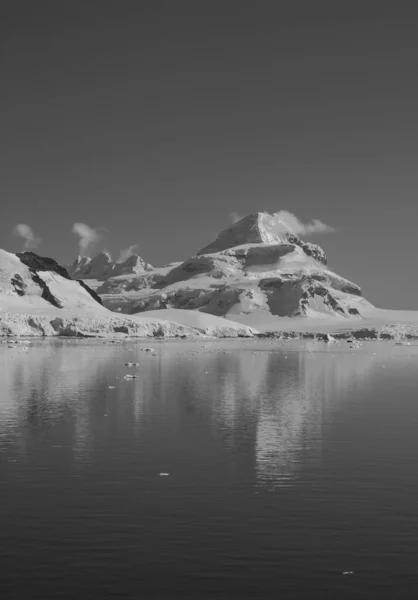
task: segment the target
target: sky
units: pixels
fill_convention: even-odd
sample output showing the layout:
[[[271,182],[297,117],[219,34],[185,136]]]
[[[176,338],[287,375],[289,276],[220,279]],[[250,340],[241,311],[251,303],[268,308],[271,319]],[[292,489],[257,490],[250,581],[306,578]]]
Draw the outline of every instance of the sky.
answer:
[[[67,265],[78,253],[78,239],[72,229],[75,222],[99,229],[103,237],[90,248],[92,255],[106,247],[115,257],[126,247],[137,243],[140,256],[156,266],[187,258],[209,243],[230,223],[231,213],[289,210],[304,222],[319,219],[337,231],[304,239],[320,244],[327,253],[330,268],[360,285],[366,298],[381,308],[418,309],[417,237],[418,155],[418,16],[395,3],[351,3],[253,0],[191,1],[178,0],[44,1],[5,0],[0,27],[0,131],[0,247],[13,252],[22,250],[22,240],[11,232],[18,223],[32,227],[37,252]]]

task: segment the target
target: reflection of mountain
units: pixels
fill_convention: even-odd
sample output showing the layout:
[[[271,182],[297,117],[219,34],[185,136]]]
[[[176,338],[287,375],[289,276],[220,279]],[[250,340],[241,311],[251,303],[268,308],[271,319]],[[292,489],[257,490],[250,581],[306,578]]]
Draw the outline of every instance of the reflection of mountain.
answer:
[[[156,356],[141,351],[142,343],[123,344],[56,341],[32,343],[26,351],[21,344],[12,349],[0,345],[0,379],[2,383],[0,402],[0,447],[12,448],[22,457],[29,458],[41,431],[45,450],[51,460],[83,466],[96,458],[106,456],[123,461],[120,449],[137,440],[148,445],[148,451],[158,457],[168,445],[172,453],[179,452],[177,459],[183,461],[192,453],[196,461],[213,460],[213,452],[232,458],[236,469],[254,470],[259,485],[268,487],[287,484],[301,467],[309,450],[310,460],[321,450],[322,429],[328,418],[341,407],[343,401],[369,373],[376,357],[369,353],[347,353],[308,343],[304,348],[313,352],[291,351],[297,347],[289,343],[280,347],[256,343],[208,343],[201,349],[201,343],[165,342],[155,344]],[[123,381],[127,361],[140,363],[137,380]]]
[[[312,456],[312,448],[320,448],[324,422],[332,411],[336,410],[351,388],[363,380],[373,366],[375,358],[372,354],[333,353],[326,352],[308,352],[288,353],[285,370],[282,370],[284,357],[270,355],[269,374],[275,381],[275,387],[270,388],[261,403],[257,421],[256,451],[257,477],[260,484],[267,486],[287,485],[303,462],[303,454],[309,450]]]
[[[76,454],[86,446],[91,432],[92,411],[98,408],[90,401],[93,389],[96,396],[102,394],[105,403],[109,385],[114,384],[115,378],[115,371],[118,367],[117,355],[121,353],[118,346],[74,342],[55,341],[53,342],[37,342],[24,349],[24,344],[17,344],[13,348],[0,347],[1,370],[0,375],[2,385],[0,403],[0,437],[15,436],[18,430],[21,439],[30,440],[29,432],[43,429],[48,432],[48,438],[52,447],[73,447]],[[20,453],[30,452],[29,447]]]

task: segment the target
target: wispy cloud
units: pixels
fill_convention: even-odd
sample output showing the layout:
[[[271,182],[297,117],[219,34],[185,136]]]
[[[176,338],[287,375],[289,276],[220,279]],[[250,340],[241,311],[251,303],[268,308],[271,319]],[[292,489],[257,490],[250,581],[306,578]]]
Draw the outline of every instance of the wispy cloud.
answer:
[[[121,250],[118,258],[116,262],[121,263],[125,261],[131,256],[136,253],[136,251],[138,248],[138,244],[133,244],[122,250]]]
[[[92,228],[86,224],[78,222],[74,223],[72,228],[72,232],[79,236],[79,250],[81,255],[85,255],[90,247],[99,242],[103,238],[103,234],[102,230]]]
[[[234,224],[242,219],[242,216],[240,215],[236,212],[232,212],[230,213],[229,214],[229,219],[232,224]]]
[[[24,240],[23,249],[27,250],[31,248],[36,248],[42,241],[40,237],[36,235],[31,227],[27,224],[19,223],[14,227],[12,231],[13,235],[21,238]]]
[[[287,211],[282,210],[277,212],[273,215],[276,219],[277,226],[281,229],[283,233],[288,232],[294,233],[298,235],[310,235],[332,233],[336,231],[334,228],[324,223],[320,219],[315,219],[308,223],[304,223],[292,213]]]

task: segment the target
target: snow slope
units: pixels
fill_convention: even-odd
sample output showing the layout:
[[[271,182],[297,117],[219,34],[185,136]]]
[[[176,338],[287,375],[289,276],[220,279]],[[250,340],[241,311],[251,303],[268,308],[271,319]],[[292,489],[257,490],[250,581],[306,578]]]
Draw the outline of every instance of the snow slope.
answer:
[[[287,241],[279,244],[249,243],[208,254],[201,254],[168,268],[152,270],[146,274],[108,279],[97,290],[105,305],[112,310],[131,314],[144,311],[171,308],[195,310],[236,320],[236,317],[260,312],[279,317],[317,317],[325,314],[330,317],[359,318],[363,310],[371,305],[362,296],[358,286],[328,269],[324,263],[317,260],[311,251],[308,255],[301,245]]]
[[[307,256],[311,256],[323,264],[327,264],[326,256],[323,250],[318,246],[314,244],[304,242],[295,234],[283,231],[283,225],[278,214],[274,215],[264,212],[260,212],[250,214],[241,219],[220,233],[216,240],[198,252],[198,254],[209,254],[219,252],[226,249],[250,243],[255,244],[260,244],[277,245],[290,243],[301,247]]]
[[[302,241],[297,235],[283,230],[283,225],[275,214],[255,213],[245,217],[219,234],[215,240],[189,259],[159,268],[149,268],[140,272],[123,274],[106,278],[96,289],[106,307],[113,311],[128,314],[171,315],[172,309],[180,309],[187,314],[191,311],[225,318],[262,331],[329,331],[352,330],[367,326],[381,328],[391,323],[411,327],[418,322],[418,311],[380,311],[363,298],[360,287],[329,269],[325,253],[319,246]]]
[[[181,322],[171,321],[150,315],[141,315],[129,317],[116,315],[103,306],[99,297],[82,282],[71,279],[66,270],[51,259],[42,257],[30,252],[15,255],[0,249],[0,335],[72,335],[107,336],[111,335],[160,336],[194,336],[203,334],[217,336],[252,336],[252,330],[244,325],[232,323],[223,319],[202,319],[197,329],[186,318],[182,317]],[[190,321],[195,321],[194,317]]]

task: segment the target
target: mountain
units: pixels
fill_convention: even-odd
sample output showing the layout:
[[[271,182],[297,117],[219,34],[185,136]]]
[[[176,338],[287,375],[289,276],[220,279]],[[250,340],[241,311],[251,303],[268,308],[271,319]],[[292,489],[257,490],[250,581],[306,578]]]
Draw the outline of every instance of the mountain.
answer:
[[[75,279],[86,279],[102,281],[114,276],[136,274],[149,270],[153,268],[150,264],[146,263],[141,257],[135,254],[132,255],[122,262],[113,262],[109,253],[104,251],[93,258],[78,256],[75,260],[67,269],[70,276]]]
[[[197,322],[195,313],[188,315],[184,313],[177,319],[175,311],[164,319],[158,317],[142,315],[129,317],[117,315],[104,307],[100,298],[84,281],[72,279],[65,268],[61,266],[53,259],[39,256],[32,252],[13,254],[0,249],[0,335],[52,336],[56,335],[93,337],[98,336],[131,335],[139,337],[192,336],[208,335],[224,337],[252,336],[252,330],[244,325],[205,315]]]
[[[296,234],[284,230],[282,223],[277,215],[273,215],[263,212],[248,215],[235,223],[220,233],[216,240],[198,252],[198,255],[217,253],[233,247],[249,244],[260,244],[275,245],[292,244],[300,247],[306,255],[312,257],[322,264],[327,265],[327,259],[323,250],[315,244],[303,242]]]
[[[96,312],[107,312],[103,306],[100,297],[82,281],[75,281],[69,275],[66,269],[50,258],[41,257],[32,252],[23,252],[15,255],[0,249],[0,310],[12,310],[18,306],[42,310],[46,308],[94,310]]]
[[[297,235],[283,230],[283,226],[274,214],[255,213],[245,217],[221,232],[217,239],[202,249],[194,256],[182,262],[173,263],[161,268],[151,268],[135,275],[121,275],[108,278],[96,290],[105,305],[112,310],[132,314],[159,309],[181,309],[194,310],[243,322],[251,321],[252,325],[273,318],[278,326],[277,318],[302,318],[337,317],[345,319],[359,319],[365,311],[374,307],[362,297],[360,287],[328,269],[326,253],[317,245],[302,241]]]

